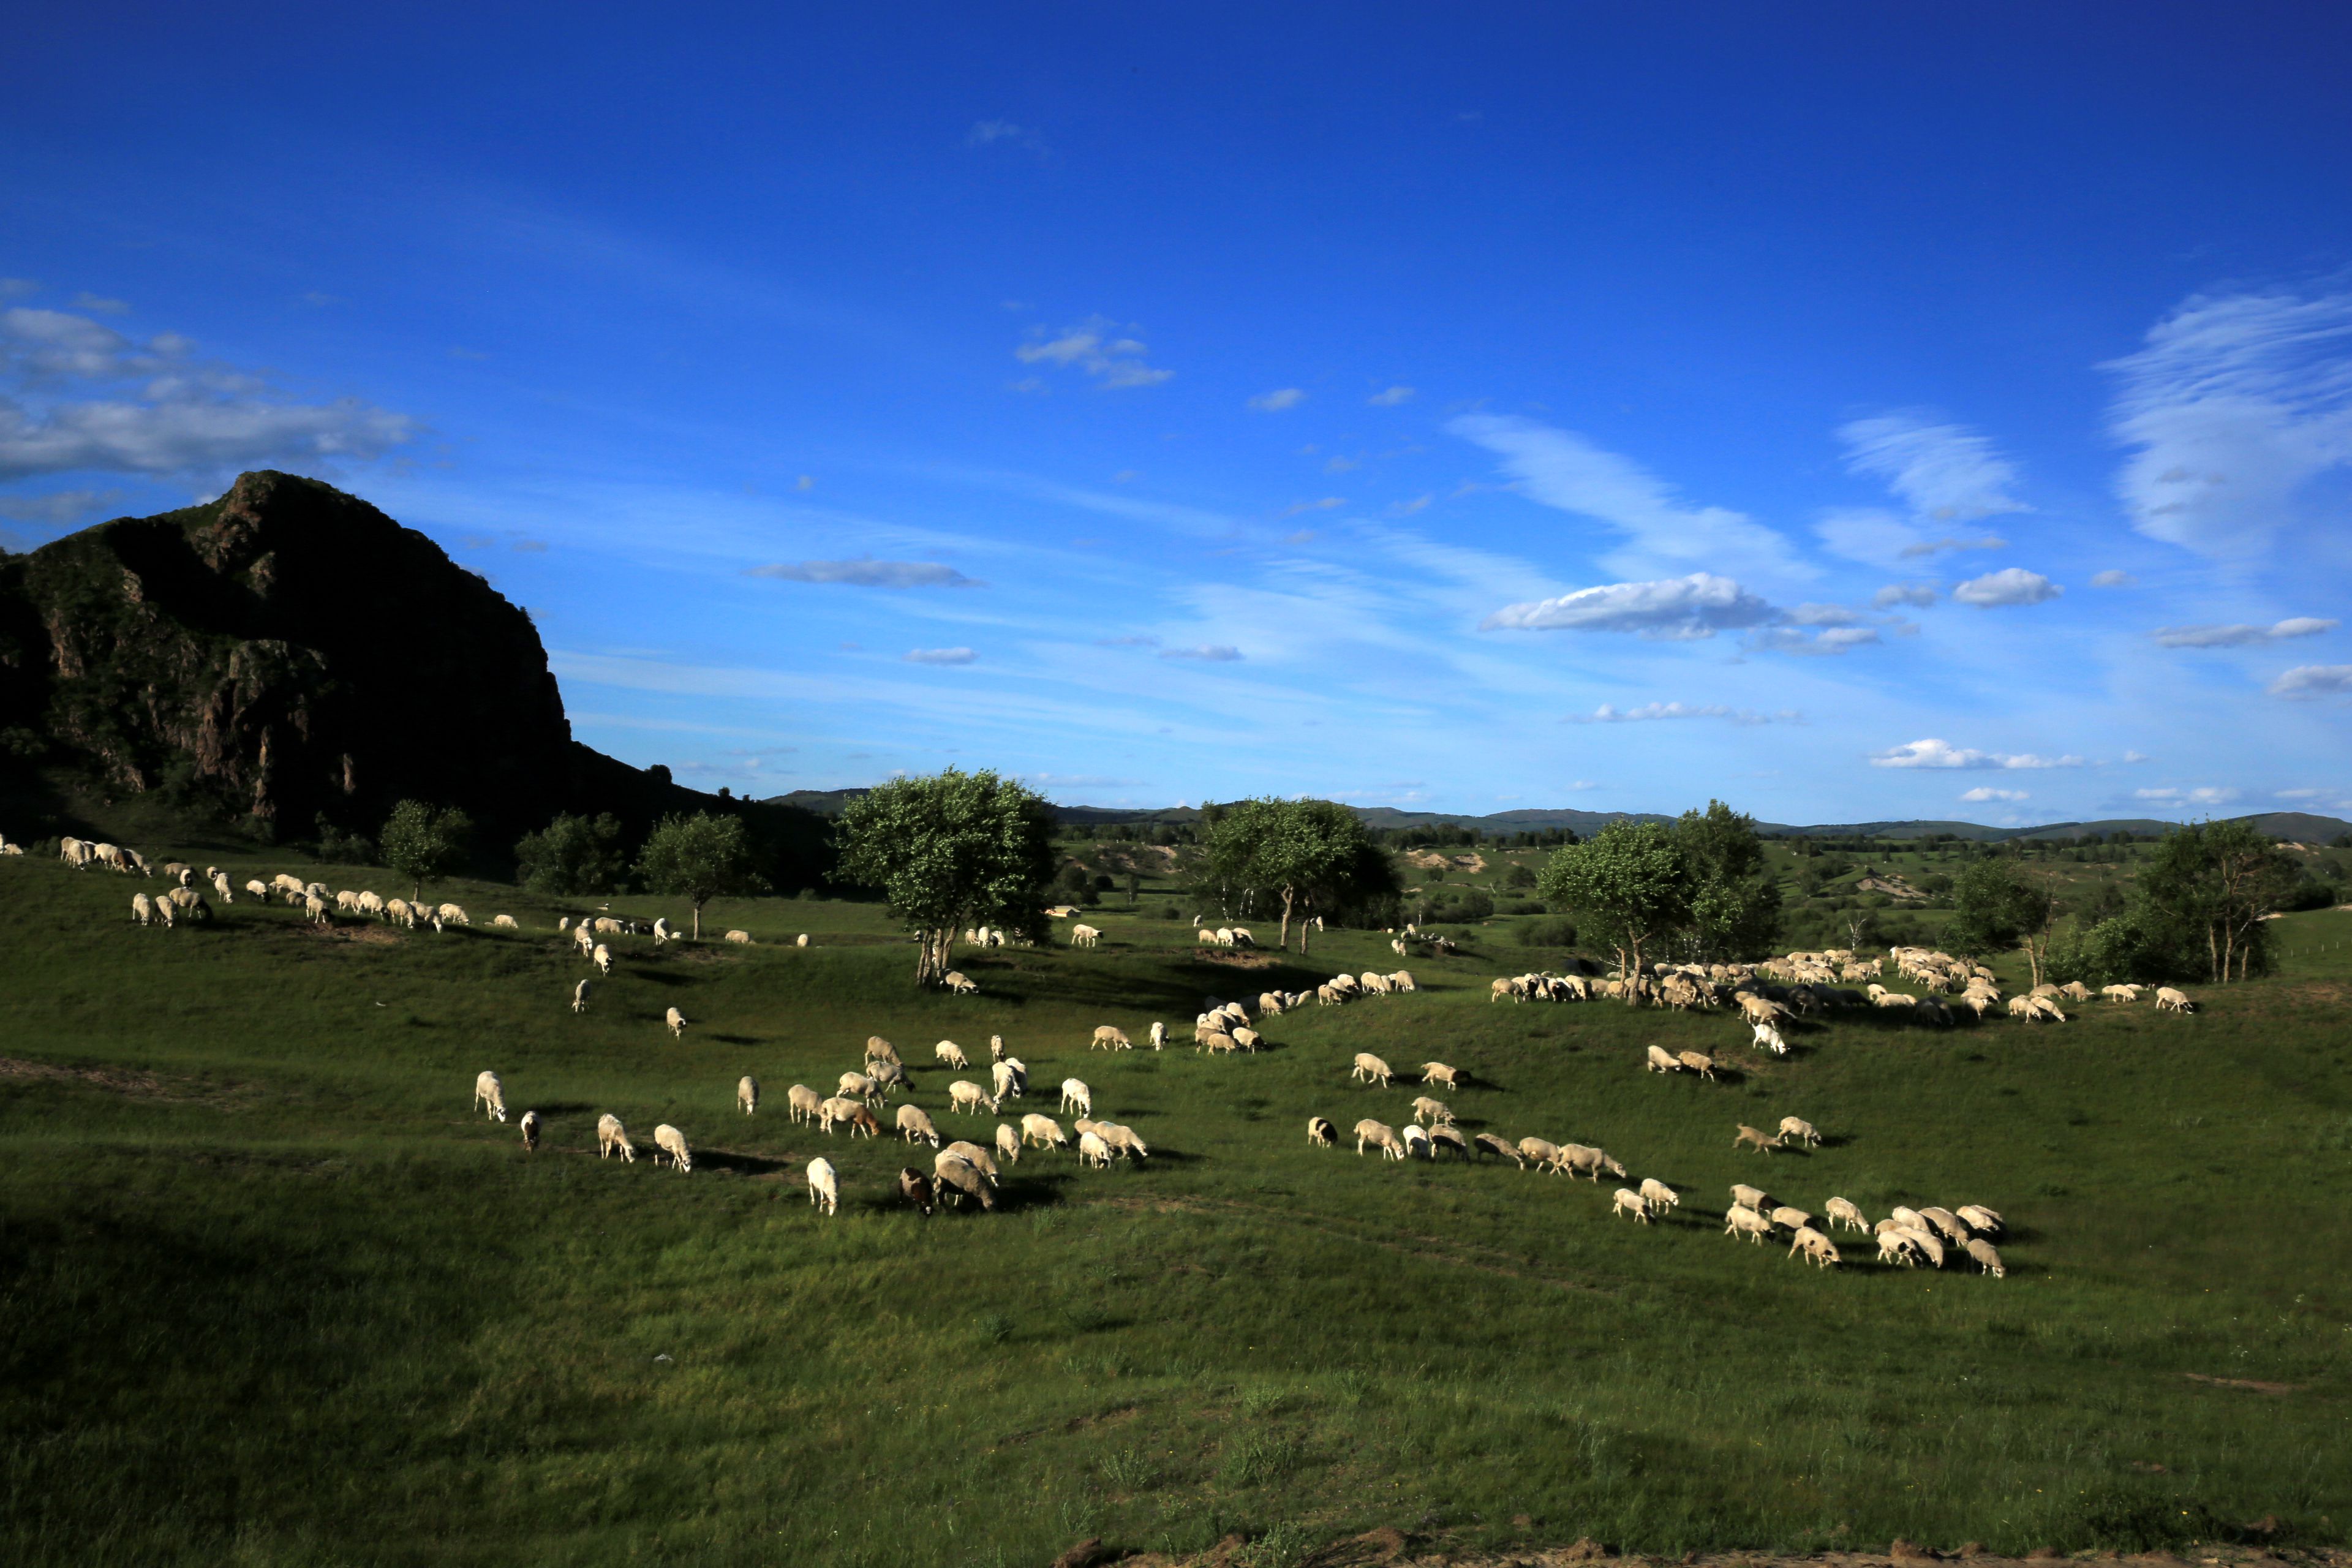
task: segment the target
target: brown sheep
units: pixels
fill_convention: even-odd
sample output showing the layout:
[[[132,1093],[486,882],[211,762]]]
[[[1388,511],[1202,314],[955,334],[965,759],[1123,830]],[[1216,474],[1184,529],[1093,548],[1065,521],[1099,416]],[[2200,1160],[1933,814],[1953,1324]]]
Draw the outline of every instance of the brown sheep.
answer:
[[[1775,1142],[1774,1138],[1753,1127],[1744,1124],[1737,1124],[1734,1145],[1735,1151],[1744,1145],[1752,1145],[1760,1152],[1768,1155],[1772,1152]]]
[[[902,1167],[898,1176],[898,1193],[928,1217],[935,1207],[935,1193],[932,1180],[915,1169]]]

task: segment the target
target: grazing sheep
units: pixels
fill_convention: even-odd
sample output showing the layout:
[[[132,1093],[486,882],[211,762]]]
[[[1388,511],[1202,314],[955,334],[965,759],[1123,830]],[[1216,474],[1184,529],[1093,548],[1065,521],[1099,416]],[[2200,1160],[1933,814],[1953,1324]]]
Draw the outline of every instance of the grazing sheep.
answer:
[[[2184,1015],[2193,1012],[2195,1005],[2183,992],[2169,986],[2158,987],[2156,994],[2156,1006],[2158,1011],[2171,1011]]]
[[[991,1116],[997,1112],[1000,1101],[976,1083],[964,1079],[951,1081],[950,1088],[950,1110],[966,1114],[978,1114],[983,1107]]]
[[[131,916],[135,922],[142,926],[150,925],[154,916],[154,903],[146,893],[141,892],[134,895],[131,900]]]
[[[960,972],[950,971],[944,976],[944,984],[956,994],[973,994],[979,992],[979,986]]]
[[[243,889],[255,898],[267,901],[270,890],[268,885],[257,879],[247,881]]]
[[[1789,1047],[1778,1030],[1769,1021],[1757,1023],[1754,1026],[1751,1047],[1768,1048],[1777,1056],[1785,1057],[1788,1053]]]
[[[1254,1054],[1263,1042],[1263,1037],[1256,1031],[1244,1026],[1231,1030],[1231,1038],[1237,1047]]]
[[[795,939],[795,947],[805,948],[809,945],[809,936],[805,933],[799,933]]]
[[[1075,947],[1094,948],[1102,933],[1098,929],[1083,923],[1073,925],[1071,936],[1071,945]]]
[[[862,1132],[870,1139],[878,1138],[881,1124],[866,1106],[853,1102],[847,1106],[845,1113],[836,1119],[848,1125],[851,1140]]]
[[[740,1079],[736,1096],[737,1103],[746,1116],[751,1116],[756,1113],[759,1101],[760,1087],[757,1079],[751,1075],[744,1075]]]
[[[1452,1110],[1443,1102],[1425,1096],[1415,1098],[1412,1104],[1414,1123],[1427,1122],[1432,1125],[1449,1123],[1454,1120]]]
[[[674,1126],[664,1123],[657,1126],[655,1136],[657,1152],[655,1162],[659,1164],[665,1153],[673,1166],[682,1173],[691,1173],[692,1157],[684,1134]]]
[[[1430,1150],[1433,1160],[1438,1147],[1452,1147],[1465,1162],[1470,1156],[1470,1149],[1467,1142],[1458,1128],[1449,1122],[1433,1127],[1429,1130]]]
[[[1801,1252],[1818,1268],[1824,1268],[1840,1264],[1843,1259],[1834,1245],[1825,1234],[1808,1226],[1796,1228],[1789,1255],[1792,1258]]]
[[[635,1163],[635,1151],[620,1119],[609,1112],[599,1117],[597,1127],[600,1159],[617,1152],[625,1163]]]
[[[1899,1226],[1893,1233],[1902,1238],[1909,1247],[1920,1255],[1934,1268],[1941,1269],[1945,1263],[1945,1249],[1942,1242],[1924,1229],[1909,1226]]]
[[[913,1168],[902,1167],[898,1174],[898,1188],[900,1194],[928,1217],[936,1205],[932,1180]]]
[[[1416,993],[1418,988],[1414,976],[1410,972],[1402,970],[1391,973],[1386,977],[1392,991],[1400,993]]]
[[[1774,1205],[1769,1194],[1764,1191],[1744,1184],[1735,1184],[1729,1189],[1736,1204],[1762,1212],[1768,1210]]]
[[[752,939],[748,931],[740,930],[729,930],[724,934],[724,940],[731,943],[749,946],[753,944]]]
[[[577,1014],[582,1014],[585,1012],[591,990],[591,982],[583,977],[576,984],[572,996],[571,1010]]]
[[[1927,1223],[1936,1234],[1956,1246],[1964,1246],[1970,1237],[1970,1230],[1953,1213],[1940,1207],[1930,1206],[1918,1211],[1920,1218]]]
[[[1809,1212],[1789,1205],[1778,1205],[1769,1211],[1769,1216],[1776,1225],[1793,1231],[1810,1226],[1812,1217]]]
[[[821,1155],[810,1161],[806,1168],[805,1176],[812,1205],[817,1207],[822,1215],[831,1215],[836,1213],[839,1194],[837,1174],[835,1166]]]
[[[1628,1174],[1625,1167],[1601,1149],[1570,1143],[1561,1148],[1558,1163],[1571,1175],[1584,1174],[1597,1185],[1603,1172],[1623,1180]]]
[[[1307,1136],[1311,1146],[1332,1147],[1336,1142],[1336,1129],[1333,1123],[1320,1116],[1310,1116],[1307,1122]]]
[[[302,906],[307,919],[313,924],[323,925],[331,923],[331,904],[326,900],[314,894],[303,895]]]
[[[950,1156],[965,1160],[981,1172],[992,1186],[1000,1185],[999,1173],[991,1152],[975,1142],[959,1140],[947,1144],[940,1156],[935,1156],[935,1169],[940,1158]]]
[[[1524,1171],[1526,1160],[1514,1146],[1500,1137],[1492,1133],[1481,1132],[1475,1135],[1473,1148],[1486,1151],[1512,1160]]]
[[[865,1046],[864,1059],[869,1064],[887,1061],[895,1062],[901,1060],[891,1043],[880,1037],[869,1037]]]
[[[2101,994],[2111,1003],[2137,1003],[2141,986],[2129,984],[2113,984],[2102,987]]]
[[[1715,1082],[1714,1065],[1712,1058],[1701,1052],[1685,1049],[1676,1053],[1676,1058],[1685,1068],[1698,1073],[1702,1078]]]
[[[935,1058],[942,1065],[956,1069],[969,1069],[970,1064],[964,1053],[957,1044],[950,1040],[942,1040],[934,1047]]]
[[[526,1111],[520,1119],[520,1126],[523,1145],[527,1152],[535,1152],[541,1142],[542,1124],[538,1112],[534,1110]]]
[[[1003,1155],[1008,1163],[1018,1163],[1023,1146],[1020,1134],[1010,1123],[1000,1122],[995,1130],[993,1140],[997,1152]]]
[[[1206,1054],[1234,1054],[1239,1050],[1239,1043],[1234,1035],[1222,1031],[1212,1031],[1196,1039],[1196,1050],[1205,1048]]]
[[[1890,1212],[1890,1217],[1898,1225],[1925,1231],[1928,1228],[1927,1224],[1917,1212],[1906,1206],[1895,1205]]]
[[[817,1108],[817,1121],[821,1131],[829,1136],[835,1123],[848,1121],[852,1111],[864,1109],[856,1100],[836,1096],[824,1098]]]
[[[1677,1057],[1656,1044],[1647,1046],[1644,1065],[1645,1070],[1662,1073],[1673,1073],[1682,1071],[1682,1064]]]
[[[1754,1210],[1736,1205],[1726,1213],[1727,1225],[1725,1235],[1746,1235],[1752,1244],[1760,1245],[1763,1237],[1770,1234],[1773,1227],[1769,1219]]]
[[[872,1076],[862,1072],[847,1071],[838,1076],[836,1094],[845,1098],[855,1098],[860,1101],[870,1105],[878,1094],[879,1085]]]
[[[1408,1159],[1417,1151],[1426,1157],[1434,1159],[1426,1130],[1417,1123],[1409,1123],[1401,1130],[1405,1154]]]
[[[1451,1089],[1459,1089],[1462,1074],[1459,1069],[1442,1062],[1431,1061],[1421,1064],[1420,1072],[1423,1085],[1442,1085]]]
[[[652,932],[656,947],[677,938],[677,933],[669,925],[665,916],[655,921]],[[600,921],[599,927],[604,924]]]
[[[1612,1217],[1621,1213],[1631,1215],[1643,1224],[1652,1223],[1652,1216],[1648,1205],[1643,1196],[1633,1189],[1619,1187],[1613,1194],[1612,1210]]]
[[[492,929],[519,930],[519,922],[511,915],[502,913],[492,916]]]
[[[1082,1164],[1097,1166],[1107,1169],[1111,1163],[1112,1155],[1108,1144],[1096,1132],[1089,1131],[1081,1132],[1078,1143],[1078,1152]]]
[[[1089,1086],[1072,1077],[1062,1081],[1060,1109],[1066,1111],[1076,1110],[1087,1115],[1092,1115],[1091,1093]]]
[[[1991,1243],[1980,1237],[1971,1237],[1965,1244],[1965,1251],[1979,1265],[1981,1271],[1995,1278],[2005,1278],[2005,1268],[2000,1254]]]
[[[234,904],[233,883],[226,872],[215,872],[209,879],[225,904]]]
[[[823,1098],[810,1087],[795,1083],[787,1091],[788,1119],[793,1122],[814,1121],[819,1118]]]
[[[1879,1258],[1882,1263],[1913,1266],[1916,1260],[1905,1237],[1906,1234],[1900,1226],[1877,1231],[1876,1237]]]
[[[613,966],[613,958],[608,946],[603,943],[595,943],[593,948],[591,958],[600,974],[609,976]]]
[[[1376,1120],[1367,1118],[1360,1121],[1354,1128],[1360,1157],[1363,1154],[1367,1142],[1381,1149],[1384,1159],[1403,1160],[1406,1156],[1405,1148],[1393,1129]]]
[[[438,906],[435,913],[441,921],[465,927],[470,927],[470,920],[463,908],[453,903],[444,903]]]
[[[1811,1123],[1794,1116],[1782,1118],[1779,1127],[1780,1139],[1783,1142],[1793,1137],[1807,1144],[1817,1146],[1822,1142],[1821,1134]]]
[[[1130,1127],[1114,1123],[1095,1123],[1094,1131],[1122,1157],[1131,1155],[1147,1160],[1150,1156],[1148,1145]]]
[[[976,1200],[983,1212],[992,1212],[995,1203],[993,1192],[980,1170],[969,1161],[943,1152],[935,1158],[934,1172],[938,1191],[960,1205],[966,1196]]]
[[[992,1064],[992,1076],[994,1091],[999,1100],[1023,1097],[1023,1090],[1025,1087],[1015,1069],[1006,1061],[998,1061]]]
[[[1752,1145],[1760,1152],[1768,1155],[1771,1152],[1775,1143],[1774,1138],[1755,1128],[1743,1124],[1737,1124],[1734,1146],[1735,1150],[1744,1145]]]
[[[1989,1235],[1998,1235],[2005,1230],[2005,1225],[2000,1214],[1981,1205],[1967,1205],[1959,1207],[1956,1212],[1958,1217],[1978,1232]]]
[[[503,1101],[501,1082],[496,1071],[485,1070],[478,1074],[474,1093],[474,1105],[486,1110],[490,1119],[502,1122],[508,1121],[508,1112]]]
[[[1679,1207],[1679,1196],[1671,1186],[1654,1178],[1643,1178],[1639,1186],[1639,1195],[1653,1211],[1661,1207]]]
[[[1842,1196],[1831,1196],[1825,1206],[1826,1217],[1834,1225],[1867,1233],[1871,1228],[1869,1223],[1857,1205]]]
[[[1384,1089],[1390,1087],[1392,1075],[1390,1066],[1375,1055],[1359,1052],[1354,1058],[1351,1079],[1365,1081],[1376,1081]]]
[[[665,1016],[666,1025],[675,1038],[682,1038],[683,1032],[688,1022],[676,1005],[667,1009]]]
[[[1088,1049],[1104,1048],[1115,1050],[1125,1050],[1133,1049],[1130,1041],[1122,1030],[1108,1025],[1096,1026]]]
[[[940,1137],[927,1112],[910,1102],[898,1107],[895,1114],[895,1125],[906,1141],[910,1142],[926,1138],[935,1149],[940,1145]]]
[[[1040,1113],[1024,1113],[1021,1119],[1021,1136],[1024,1145],[1033,1142],[1040,1148],[1065,1147],[1068,1142],[1066,1135],[1053,1119]]]
[[[1160,1021],[1154,1021],[1150,1026],[1150,1037],[1152,1048],[1156,1051],[1161,1050],[1164,1047],[1167,1036],[1165,1023]]]
[[[1526,1163],[1532,1163],[1539,1169],[1549,1167],[1555,1173],[1559,1173],[1561,1151],[1559,1146],[1540,1138],[1531,1136],[1519,1139],[1517,1151]]]

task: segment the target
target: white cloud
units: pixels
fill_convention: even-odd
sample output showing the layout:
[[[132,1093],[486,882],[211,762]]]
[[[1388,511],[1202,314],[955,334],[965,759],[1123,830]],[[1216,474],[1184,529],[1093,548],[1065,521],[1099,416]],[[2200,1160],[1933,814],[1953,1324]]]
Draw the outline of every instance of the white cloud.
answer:
[[[1480,629],[1565,629],[1639,633],[1648,637],[1677,640],[1710,637],[1718,630],[1752,627],[1767,624],[1777,615],[1771,605],[1731,579],[1702,572],[1680,578],[1606,584],[1580,590],[1558,597],[1508,605],[1488,616]]]
[[[982,587],[982,583],[940,563],[863,559],[768,564],[747,569],[745,575],[803,583],[901,589],[920,586]]]
[[[2309,482],[2352,461],[2352,291],[2304,297],[2277,290],[2191,297],[2149,330],[2141,351],[2104,366],[2118,377],[2110,416],[2110,432],[2132,452],[2116,477],[2117,493],[2137,531],[2210,555],[2257,554],[2299,517],[2298,503]]]
[[[2007,754],[1955,747],[1941,739],[1922,739],[1871,754],[1871,765],[1885,768],[1957,769],[2041,769],[2084,766],[2084,759],[2077,756],[2045,757],[2031,753]]]
[[[89,471],[209,479],[248,467],[371,459],[420,433],[415,421],[352,397],[323,403],[296,401],[274,392],[264,377],[196,357],[193,341],[166,331],[139,342],[84,316],[21,307],[0,310],[0,481],[44,474]]]
[[[1016,346],[1015,356],[1022,363],[1078,367],[1107,389],[1123,389],[1160,384],[1172,377],[1172,372],[1150,366],[1145,361],[1148,346],[1131,335],[1123,335],[1110,320],[1097,316],[1053,336]]]
[[[1881,644],[1880,632],[1869,627],[1834,626],[1811,636],[1794,626],[1778,626],[1760,630],[1748,639],[1748,646],[1762,650],[1804,655],[1841,655],[1857,647]]]
[[[2352,665],[2306,665],[2290,668],[2273,681],[2268,689],[2271,694],[2283,697],[2304,698],[2352,692]]]
[[[1570,715],[1564,721],[1573,723],[1619,723],[1696,719],[1717,720],[1744,726],[1775,723],[1803,723],[1802,715],[1792,709],[1766,713],[1718,703],[1699,705],[1655,701],[1622,710],[1608,703],[1601,704],[1591,715]]]
[[[1602,449],[1576,433],[1511,416],[1465,414],[1449,422],[1446,429],[1498,455],[1522,494],[1544,505],[1601,521],[1625,536],[1627,546],[1602,558],[1604,567],[1628,574],[1678,564],[1707,564],[1728,570],[1801,575],[1785,537],[1737,511],[1718,507],[1687,505],[1666,484],[1624,457]]]
[[[2103,588],[2120,588],[2137,584],[2137,579],[2131,573],[2116,569],[2103,570],[2090,578],[2091,586]]]
[[[1297,387],[1285,387],[1276,389],[1250,397],[1246,405],[1251,410],[1265,413],[1281,412],[1297,406],[1307,399],[1307,394]]]
[[[1336,510],[1347,504],[1344,497],[1325,497],[1315,500],[1304,500],[1293,503],[1282,510],[1279,516],[1287,518],[1309,511]]]
[[[2312,788],[2280,789],[2274,792],[2275,798],[2296,800],[2315,798],[2326,792]]]
[[[1095,647],[1158,647],[1161,639],[1155,636],[1139,634],[1095,639]]]
[[[1935,585],[1920,584],[1890,584],[1878,590],[1873,596],[1873,606],[1882,609],[1901,605],[1918,607],[1930,607],[1938,600]]]
[[[1159,656],[1164,659],[1211,662],[1229,662],[1240,660],[1244,657],[1238,648],[1229,645],[1207,645],[1193,647],[1167,649]]]
[[[1415,389],[1406,385],[1392,385],[1367,398],[1367,404],[1375,406],[1397,406],[1410,400],[1415,394]]]
[[[902,657],[905,662],[930,665],[968,665],[976,661],[976,654],[971,647],[958,647],[946,648],[926,649],[920,648],[911,649]]]
[[[58,525],[71,523],[117,500],[122,492],[116,490],[73,489],[33,496],[0,497],[0,517],[15,521]]]
[[[75,294],[70,302],[74,309],[102,314],[127,314],[131,310],[130,304],[122,300],[100,297],[87,291]]]
[[[1831,604],[1805,603],[1794,606],[1786,613],[1788,621],[1792,625],[1810,626],[1845,626],[1856,624],[1861,618],[1857,613],[1843,606]]]
[[[0,278],[0,300],[5,300],[23,297],[38,291],[41,286],[33,279],[7,278]]]
[[[1917,412],[1902,412],[1852,421],[1838,431],[1847,447],[1849,469],[1879,478],[1921,518],[1945,522],[2032,510],[2007,492],[2017,478],[2015,468],[1983,436],[1958,424],[1934,422]],[[1968,542],[1941,541],[1927,546],[1924,553],[1937,548],[1983,547]]]
[[[1043,153],[1046,147],[1041,132],[1000,118],[977,121],[967,132],[965,140],[968,146],[988,146],[1001,143],[1019,146],[1033,152]]]
[[[2158,803],[2182,805],[2221,805],[2238,799],[2241,792],[2235,788],[2206,786],[2185,789],[2169,787],[2137,789],[2134,793],[2136,798]]]
[[[2147,754],[2136,751],[2127,751],[2123,754],[2122,761],[2128,764],[2144,763],[2150,760]]]
[[[1951,591],[1954,601],[1984,608],[2026,605],[2042,603],[2061,595],[2064,590],[2042,574],[2022,568],[2011,567],[1963,582]]]
[[[2239,647],[2312,637],[2333,629],[2340,624],[2337,620],[2315,617],[2292,617],[2266,626],[2240,624],[2163,627],[2150,635],[2160,647],[2178,648],[2204,648]]]
[[[1967,803],[2017,802],[2030,798],[2029,792],[1996,788],[1990,786],[1978,786],[1963,793],[1958,798]]]

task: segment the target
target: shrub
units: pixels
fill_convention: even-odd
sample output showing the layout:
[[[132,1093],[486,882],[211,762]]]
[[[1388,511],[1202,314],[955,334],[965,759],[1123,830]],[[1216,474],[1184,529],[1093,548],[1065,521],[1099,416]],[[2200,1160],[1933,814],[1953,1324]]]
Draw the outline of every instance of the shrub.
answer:
[[[1530,921],[1518,928],[1518,940],[1523,946],[1532,947],[1569,948],[1575,944],[1578,933],[1575,925],[1567,920],[1555,918]]]

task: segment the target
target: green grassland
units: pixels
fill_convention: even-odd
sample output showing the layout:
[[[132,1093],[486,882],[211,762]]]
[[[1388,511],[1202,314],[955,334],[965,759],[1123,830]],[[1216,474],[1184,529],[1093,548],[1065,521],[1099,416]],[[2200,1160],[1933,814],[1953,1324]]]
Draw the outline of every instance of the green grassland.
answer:
[[[705,931],[743,926],[760,945],[619,943],[620,966],[579,1017],[565,1004],[583,967],[552,929],[561,907],[494,885],[453,885],[472,931],[317,930],[243,899],[202,928],[135,928],[125,879],[27,858],[0,865],[0,1555],[14,1563],[1041,1563],[1076,1536],[1182,1552],[1236,1531],[1310,1542],[1388,1524],[1470,1547],[1600,1540],[1645,1552],[1981,1541],[1995,1551],[2156,1547],[2233,1539],[2271,1515],[2276,1542],[2342,1544],[2352,1523],[2351,915],[2292,916],[2279,977],[2201,994],[2198,1016],[2089,1005],[2063,1028],[1999,1021],[1941,1032],[1864,1016],[1803,1031],[1790,1058],[1755,1058],[1728,1017],[1489,1002],[1487,980],[1557,957],[1481,925],[1460,957],[1411,961],[1423,992],[1272,1019],[1259,1056],[1088,1052],[1095,1024],[1189,1030],[1201,1001],[1399,963],[1380,933],[1331,931],[1306,960],[1201,955],[1164,880],[1087,913],[1104,946],[958,952],[980,996],[917,994],[913,952],[875,905],[802,899],[714,904]],[[931,1042],[1001,1036],[1031,1066],[1035,1109],[1073,1074],[1154,1153],[1101,1173],[1043,1153],[1008,1168],[999,1210],[917,1216],[889,1196],[906,1145],[825,1137],[785,1119],[785,1085],[830,1086],[877,1032],[897,1042],[941,1129],[983,1136],[993,1121],[950,1115]],[[1434,1057],[1476,1075],[1452,1100],[1465,1129],[1593,1142],[1687,1194],[1658,1226],[1610,1217],[1610,1189],[1492,1163],[1398,1165],[1307,1145],[1305,1118],[1406,1120],[1416,1088],[1353,1085],[1348,1061],[1368,1048],[1402,1068]],[[1830,1273],[1721,1235],[1727,1184],[1743,1179],[1801,1206],[1982,1202],[2008,1216],[2007,1279],[1881,1268],[1860,1244]],[[698,1150],[692,1175],[594,1157],[602,1110],[684,1128]],[[467,1107],[484,1067],[550,1126],[538,1154]],[[1734,1154],[1730,1130],[1790,1113],[1824,1130],[1820,1150]],[[247,856],[233,869],[401,891],[386,874]],[[1721,1053],[1721,1084],[1638,1070],[1649,1042]],[[801,1172],[820,1152],[843,1171],[840,1214],[815,1215]],[[742,1072],[766,1087],[757,1119],[731,1105]],[[668,901],[619,898],[615,912],[684,914]]]

